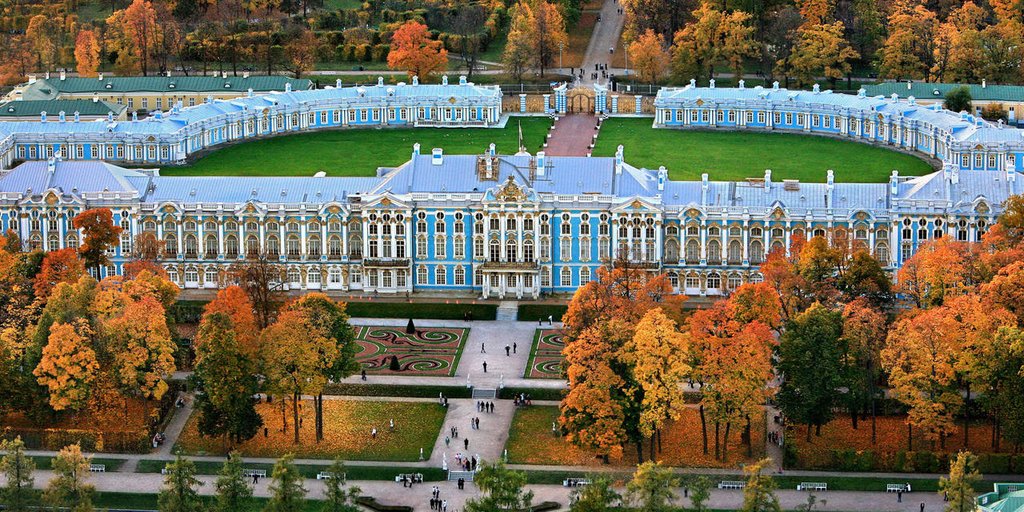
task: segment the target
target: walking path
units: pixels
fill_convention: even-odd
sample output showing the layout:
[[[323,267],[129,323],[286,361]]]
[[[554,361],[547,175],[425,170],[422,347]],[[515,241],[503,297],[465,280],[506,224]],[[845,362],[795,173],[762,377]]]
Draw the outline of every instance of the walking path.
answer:
[[[587,156],[590,152],[589,146],[593,141],[593,135],[597,133],[595,129],[598,121],[596,116],[589,114],[571,114],[560,118],[555,123],[551,138],[549,138],[545,153],[552,156]]]
[[[591,77],[590,73],[598,72],[598,83],[606,83],[607,79],[600,78],[600,73],[596,69],[595,65],[601,64],[610,65],[612,55],[608,50],[624,51],[619,44],[620,37],[624,23],[625,16],[618,14],[619,4],[616,0],[605,0],[600,13],[601,21],[596,24],[583,59],[583,70],[584,78],[582,83],[588,84],[596,82]]]

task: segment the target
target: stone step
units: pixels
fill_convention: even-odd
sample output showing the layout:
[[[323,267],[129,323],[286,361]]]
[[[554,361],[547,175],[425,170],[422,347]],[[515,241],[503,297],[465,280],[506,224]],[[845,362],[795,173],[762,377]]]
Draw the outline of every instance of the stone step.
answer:
[[[501,321],[516,321],[518,316],[518,302],[514,301],[504,301],[500,302],[496,312],[496,320]]]
[[[473,388],[472,393],[472,399],[487,399],[492,400],[496,399],[496,389],[482,388]]]
[[[462,478],[466,481],[473,481],[475,473],[474,471],[459,471],[449,470],[447,481],[456,481],[460,478]]]

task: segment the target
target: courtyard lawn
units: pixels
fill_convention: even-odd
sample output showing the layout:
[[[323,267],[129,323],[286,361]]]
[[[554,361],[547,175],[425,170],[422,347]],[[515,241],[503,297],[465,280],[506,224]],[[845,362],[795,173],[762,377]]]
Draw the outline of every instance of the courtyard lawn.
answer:
[[[754,418],[752,423],[753,457],[747,457],[747,446],[741,442],[742,425],[738,428],[734,425],[730,436],[727,462],[715,461],[713,447],[713,424],[709,425],[709,454],[703,454],[699,413],[695,407],[687,407],[677,421],[673,422],[663,431],[662,440],[663,452],[656,454],[656,459],[670,466],[735,468],[739,464],[758,460],[764,453],[764,433],[765,425],[763,416]],[[532,406],[516,409],[506,446],[510,464],[576,465],[599,465],[600,461],[595,452],[575,447],[562,438],[552,435],[552,422],[557,422],[559,411],[555,406]],[[634,446],[625,446],[623,459],[612,461],[613,465],[627,467],[638,463]],[[649,445],[644,442],[644,453],[646,458]]]
[[[769,133],[750,131],[707,131],[651,128],[652,119],[613,119],[603,123],[593,156],[613,156],[618,145],[623,145],[625,161],[633,166],[654,169],[665,165],[672,180],[699,180],[702,173],[708,173],[711,180],[743,180],[749,177],[763,177],[765,169],[773,169],[772,180],[797,179],[806,182],[825,182],[827,169],[834,169],[837,182],[885,182],[894,168],[902,175],[924,175],[934,170],[929,163],[914,156],[860,143],[818,136],[783,133]]]
[[[375,176],[378,167],[395,167],[409,160],[414,143],[421,143],[421,154],[429,154],[433,147],[443,148],[446,154],[481,154],[494,142],[500,154],[514,154],[518,149],[518,126],[521,121],[525,145],[530,152],[538,151],[544,141],[551,123],[550,119],[543,117],[515,117],[510,119],[504,129],[496,128],[358,128],[323,131],[275,137],[223,147],[185,167],[166,167],[160,170],[162,175],[171,176],[189,175],[292,176],[309,176],[324,170],[329,176]]]
[[[279,402],[258,404],[256,409],[262,416],[268,434],[265,438],[262,430],[253,438],[236,448],[245,457],[279,457],[287,453],[294,453],[297,458],[316,458],[377,461],[418,461],[421,447],[425,457],[429,458],[445,416],[445,410],[435,403],[427,402],[342,400],[324,399],[324,440],[318,444],[314,439],[314,411],[311,401],[303,401],[299,416],[302,420],[299,446],[293,443],[291,403],[286,413],[288,420],[288,432],[282,432],[282,416]],[[201,437],[197,430],[198,415],[193,415],[189,420],[176,445],[185,455],[222,455],[226,449],[223,439]],[[394,419],[396,427],[394,433],[388,430],[389,419]],[[374,427],[378,432],[375,439],[370,436]]]

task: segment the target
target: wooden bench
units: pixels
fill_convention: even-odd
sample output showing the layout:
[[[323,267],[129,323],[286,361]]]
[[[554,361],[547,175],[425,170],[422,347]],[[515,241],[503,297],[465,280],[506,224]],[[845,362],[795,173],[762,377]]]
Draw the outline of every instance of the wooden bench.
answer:
[[[797,490],[814,491],[827,491],[827,484],[822,482],[802,482],[797,485]]]
[[[267,471],[263,469],[243,469],[242,472],[243,476],[248,477],[252,477],[257,476],[263,478],[267,477]]]
[[[563,487],[577,487],[589,485],[593,482],[589,479],[581,478],[568,478],[563,481]]]
[[[423,483],[423,475],[420,473],[416,473],[414,474],[400,474],[395,476],[395,482],[411,481],[413,483]]]
[[[746,482],[744,481],[721,481],[718,485],[718,489],[741,489],[745,488]]]
[[[328,471],[321,471],[316,476],[317,480],[323,480],[328,479],[335,478],[335,473]],[[346,478],[344,472],[341,476],[342,479]]]
[[[89,471],[92,472],[105,472],[106,468],[105,464],[90,464]]]
[[[910,492],[906,484],[891,483],[886,485],[886,492]]]

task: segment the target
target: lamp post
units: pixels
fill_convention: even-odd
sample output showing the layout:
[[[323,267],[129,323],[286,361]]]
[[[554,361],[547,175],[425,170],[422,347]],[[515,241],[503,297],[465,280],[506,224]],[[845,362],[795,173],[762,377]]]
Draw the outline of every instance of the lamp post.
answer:
[[[559,69],[563,68],[562,55],[563,55],[564,43],[560,42],[559,45]]]

